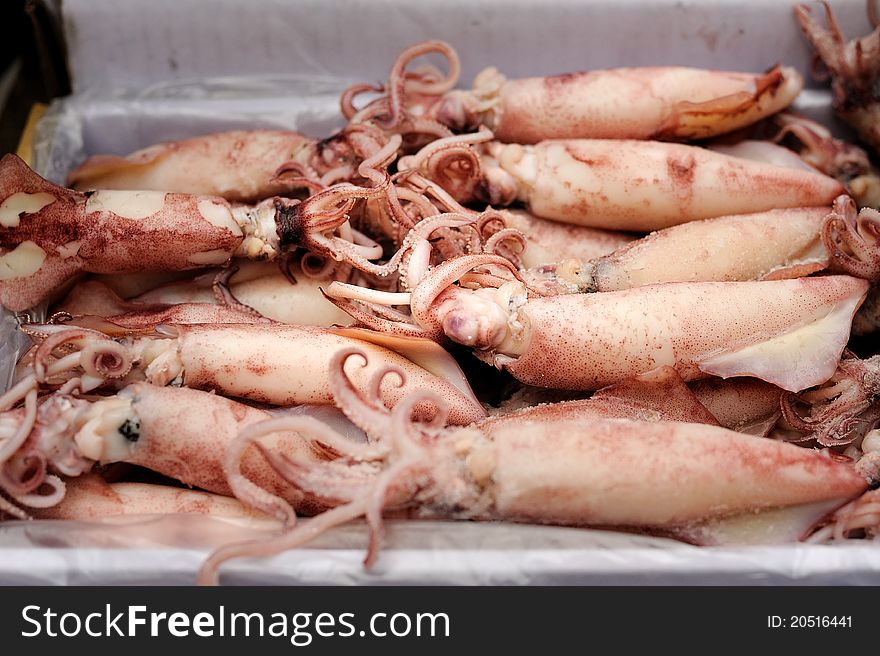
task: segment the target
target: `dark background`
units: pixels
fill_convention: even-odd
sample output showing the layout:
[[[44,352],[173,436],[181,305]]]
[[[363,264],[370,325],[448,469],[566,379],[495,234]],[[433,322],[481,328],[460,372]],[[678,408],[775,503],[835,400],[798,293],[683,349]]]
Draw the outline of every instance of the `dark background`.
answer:
[[[57,10],[60,0],[1,0],[0,5],[0,79],[9,71],[19,67],[8,96],[0,96],[0,153],[15,151],[32,105],[36,102],[48,102],[52,98],[69,93],[69,80],[63,57],[64,52]]]

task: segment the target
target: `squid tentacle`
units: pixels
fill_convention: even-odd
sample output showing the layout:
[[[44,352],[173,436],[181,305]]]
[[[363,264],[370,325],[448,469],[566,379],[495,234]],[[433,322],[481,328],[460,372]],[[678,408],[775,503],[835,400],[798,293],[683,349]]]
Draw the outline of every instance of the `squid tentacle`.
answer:
[[[880,212],[870,208],[864,208],[857,214],[856,204],[849,196],[840,196],[834,202],[832,210],[825,219],[821,228],[822,239],[836,266],[845,272],[875,282],[880,281]]]

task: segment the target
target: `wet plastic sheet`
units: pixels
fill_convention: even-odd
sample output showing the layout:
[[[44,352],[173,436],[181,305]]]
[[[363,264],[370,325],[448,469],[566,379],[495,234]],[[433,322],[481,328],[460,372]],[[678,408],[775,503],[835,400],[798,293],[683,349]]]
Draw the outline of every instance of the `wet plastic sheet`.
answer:
[[[241,559],[222,566],[222,582],[243,585],[344,585],[348,584],[407,585],[786,585],[877,585],[880,581],[880,547],[874,544],[764,546],[743,548],[694,547],[670,540],[596,530],[467,522],[389,521],[387,525],[386,546],[372,570],[362,567],[368,533],[363,522],[341,527],[298,550],[265,559]],[[119,519],[105,524],[77,522],[11,522],[0,526],[0,581],[5,584],[130,584],[159,585],[195,583],[195,574],[212,546],[273,533],[271,528],[202,517],[173,517]]]
[[[780,61],[808,71],[810,56],[786,2],[741,1],[701,2],[643,1],[529,3],[516,1],[448,2],[358,1],[346,3],[231,0],[159,0],[149,3],[112,0],[65,0],[64,9],[76,95],[54,104],[35,133],[35,167],[56,183],[90,153],[124,154],[156,142],[223,130],[256,127],[290,128],[321,137],[340,125],[338,94],[352,80],[383,80],[396,53],[406,45],[425,38],[446,38],[458,48],[464,64],[462,86],[480,69],[493,63],[512,76],[559,72],[586,67],[673,63],[758,71]],[[497,524],[389,521],[386,546],[372,572],[362,569],[366,534],[363,523],[341,527],[305,548],[264,560],[239,560],[224,566],[224,582],[248,584],[880,584],[880,545],[873,543],[702,549],[670,540],[594,530]],[[8,522],[0,525],[0,584],[190,584],[210,548],[226,541],[272,534],[276,527],[202,518],[120,518],[103,523],[61,522]],[[22,342],[7,312],[0,319],[0,383],[7,384]],[[853,36],[868,30],[862,1],[832,2],[844,29]],[[829,123],[829,94],[812,90],[801,97],[799,108]]]

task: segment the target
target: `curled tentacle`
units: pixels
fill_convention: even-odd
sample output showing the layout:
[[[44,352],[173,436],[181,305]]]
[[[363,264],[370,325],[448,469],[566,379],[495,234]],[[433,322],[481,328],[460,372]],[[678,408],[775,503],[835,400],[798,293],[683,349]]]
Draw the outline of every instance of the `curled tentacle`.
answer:
[[[521,268],[521,261],[520,256],[524,251],[527,245],[527,241],[525,236],[520,230],[513,228],[506,228],[496,232],[487,239],[483,247],[483,253],[499,255],[511,261],[517,268]]]
[[[364,394],[356,388],[344,370],[346,364],[354,355],[363,361],[363,366],[367,366],[367,356],[362,350],[355,348],[347,348],[336,353],[329,365],[331,387],[334,391],[334,400],[346,416],[363,430],[372,440],[381,443],[390,430],[389,411],[381,401],[380,390],[381,383],[389,373],[397,374],[400,385],[404,385],[406,378],[402,371],[393,367],[379,370],[372,379],[368,389],[368,396]]]
[[[402,388],[406,383],[406,375],[397,367],[392,365],[383,368],[374,373],[369,382],[367,388],[368,397],[378,402],[381,402],[381,386],[386,379],[394,376],[397,380],[397,386]]]
[[[422,194],[433,199],[433,201],[429,201],[437,204],[444,211],[465,214],[474,212],[464,206],[454,198],[444,189],[436,183],[423,176],[419,172],[414,169],[407,169],[397,174],[398,178],[417,191]]]
[[[385,169],[393,161],[401,141],[400,135],[394,135],[381,149],[362,162],[357,171],[371,183],[373,187],[360,187],[347,183],[341,183],[328,188],[296,206],[296,212],[301,222],[300,228],[291,230],[302,234],[301,245],[318,252],[331,255],[336,260],[346,262],[365,272],[380,276],[388,276],[396,270],[397,261],[377,266],[372,260],[382,256],[381,246],[361,233],[356,233],[348,226],[349,214],[358,200],[384,200],[388,205],[394,221],[405,229],[413,225],[413,221],[400,205],[396,192]],[[333,230],[340,231],[341,236],[332,235]]]
[[[832,211],[824,220],[821,230],[823,242],[830,253],[835,266],[849,274],[876,282],[880,280],[880,212],[870,208],[864,208],[857,214],[855,202],[847,196],[840,196],[834,202]]]
[[[430,96],[440,96],[454,87],[460,74],[460,62],[454,48],[441,41],[427,41],[407,48],[398,57],[393,66],[389,76],[387,101],[388,105],[388,117],[376,122],[384,129],[391,130],[399,126],[407,116],[407,93],[412,93]],[[446,77],[438,79],[433,75],[418,74],[414,76],[407,76],[405,69],[414,59],[430,53],[438,53],[444,56],[448,63],[449,70]]]
[[[292,526],[296,520],[296,514],[293,508],[286,500],[267,491],[247,478],[241,470],[241,462],[247,448],[256,443],[259,438],[286,429],[289,425],[289,417],[268,420],[251,425],[242,430],[234,441],[229,444],[224,455],[224,470],[230,487],[236,497],[244,503],[259,509],[283,522],[287,526]]]
[[[294,161],[289,161],[278,167],[272,178],[272,182],[280,182],[292,188],[305,187],[310,194],[320,193],[326,187],[318,176],[317,172],[309,166],[303,163]]]
[[[340,110],[346,120],[350,120],[359,112],[354,105],[355,98],[364,93],[382,93],[384,89],[381,85],[375,85],[367,83],[360,83],[349,86],[343,93],[340,98]]]
[[[480,157],[471,145],[490,141],[493,137],[493,133],[484,127],[479,132],[440,139],[432,142],[413,155],[401,158],[398,162],[398,170],[405,171],[414,169],[423,173],[431,180],[450,192],[455,199],[466,201],[474,197],[483,179]]]
[[[57,474],[74,477],[79,476],[91,469],[97,458],[95,448],[103,453],[103,447],[96,447],[94,431],[102,421],[100,414],[89,415],[94,407],[91,402],[73,398],[63,393],[56,393],[46,397],[37,406],[37,389],[28,392],[24,408],[0,415],[0,494],[5,495],[17,506],[41,509],[53,507],[65,498],[66,486]],[[7,511],[10,504],[0,497],[0,511]],[[23,511],[14,516],[25,518]],[[118,417],[109,419],[111,424]],[[93,451],[87,456],[90,447]]]
[[[13,497],[26,494],[32,492],[38,488],[44,480],[46,475],[47,459],[43,453],[35,448],[15,459],[5,462],[0,469],[0,488],[4,489]]]
[[[521,230],[507,227],[507,223],[502,214],[490,208],[483,213],[476,226],[481,245],[480,249],[483,253],[496,254],[506,258],[518,268],[522,268],[522,257],[527,245],[527,240],[525,235]]]
[[[338,263],[332,258],[314,253],[305,253],[300,260],[300,268],[302,272],[306,277],[317,280],[323,280],[330,279],[333,275],[337,267]]]
[[[460,75],[460,61],[456,51],[447,43],[440,41],[430,41],[415,45],[401,54],[397,63],[401,72],[415,57],[434,52],[442,55],[447,61],[448,71],[445,76],[436,67],[430,66],[422,67],[405,81],[406,91],[419,94],[439,96],[453,89],[457,83]]]
[[[33,352],[32,358],[31,371],[0,397],[0,412],[13,407],[30,393],[54,377],[82,366],[90,377],[89,388],[109,377],[120,377],[126,375],[131,367],[131,358],[120,345],[107,336],[97,331],[76,327],[71,328],[62,325],[44,324],[34,324],[26,328],[36,341],[42,340]],[[68,346],[70,342],[85,340],[84,346],[80,350],[50,362],[55,350]],[[77,386],[83,388],[83,381],[78,378]]]
[[[449,256],[438,247],[442,244],[455,251],[453,256],[460,255],[460,248],[456,246],[456,242],[462,237],[460,231],[473,225],[478,220],[479,215],[470,212],[465,214],[455,213],[448,213],[440,214],[422,221],[407,234],[403,241],[400,251],[401,258],[409,257],[409,261],[402,258],[399,270],[401,274],[401,285],[405,290],[417,284],[426,271],[430,261],[432,251],[428,242],[428,238],[435,234],[439,235],[439,240],[435,244],[447,260]]]
[[[402,142],[400,135],[393,135],[380,149],[362,161],[358,168],[358,174],[362,177],[370,181],[376,188],[383,187],[389,183],[390,179],[387,173],[388,166],[396,159],[398,150]]]
[[[416,208],[422,220],[438,215],[442,212],[421,193],[411,188],[404,186],[398,186],[396,190],[399,201],[405,201]],[[395,182],[400,180],[396,177]],[[410,173],[404,172],[403,175]]]
[[[407,229],[414,227],[414,222],[410,216],[401,206],[396,187],[391,182],[387,169],[396,158],[398,150],[402,142],[402,138],[398,135],[393,135],[386,145],[371,157],[363,161],[358,169],[358,174],[367,179],[376,187],[381,187],[385,192],[384,200],[388,207],[393,222],[397,224],[398,228]]]
[[[21,505],[33,508],[49,508],[58,504],[63,500],[66,491],[66,487],[63,481],[56,475],[48,474],[45,477],[41,484],[50,488],[48,493],[39,493],[33,492],[20,495],[14,495],[13,498]]]
[[[469,146],[459,145],[451,145],[441,149],[437,149],[430,153],[425,164],[425,170],[428,177],[436,181],[447,189],[453,190],[458,198],[469,199],[473,197],[476,189],[482,179],[482,174],[479,156]]]
[[[472,224],[476,219],[476,215],[466,216],[450,213],[435,216],[427,220],[423,220],[410,229],[397,252],[385,263],[381,265],[377,265],[371,262],[362,261],[352,264],[361,271],[381,277],[385,277],[395,273],[404,274],[404,267],[411,252],[415,249],[432,234],[445,228],[459,228]]]
[[[45,383],[48,376],[48,360],[56,349],[75,341],[90,341],[95,340],[103,342],[113,342],[107,336],[97,331],[75,327],[76,328],[66,328],[53,332],[40,343],[34,354],[33,368],[36,381],[40,383]],[[108,363],[112,371],[115,358],[111,353]],[[92,351],[93,357],[100,359],[101,355],[99,351]],[[95,371],[102,365],[93,360]],[[119,366],[125,366],[121,362]],[[56,374],[61,372],[55,370]]]
[[[878,418],[876,402],[880,392],[880,373],[877,368],[880,357],[876,356],[867,360],[849,358],[842,360],[836,372],[828,382],[816,389],[796,394],[784,393],[781,399],[782,415],[791,427],[806,434],[791,440],[798,442],[813,440],[824,446],[838,446],[850,444],[860,439],[874,427]]]
[[[17,403],[26,398],[26,396],[32,389],[36,389],[40,383],[37,379],[34,373],[30,373],[25,376],[4,394],[0,398],[0,411],[4,411],[14,407]],[[68,355],[50,364],[45,372],[45,380],[54,376],[71,370],[79,365],[80,354],[77,352]],[[78,385],[81,381],[77,377]]]
[[[349,215],[357,200],[377,197],[383,193],[383,188],[371,189],[343,183],[329,188],[300,204],[295,212],[300,220],[299,224],[287,230],[288,234],[299,235],[298,244],[309,250],[330,256],[339,261],[344,261],[373,274],[382,269],[369,260],[382,254],[377,251],[375,242],[365,245],[335,235],[331,233],[348,223]]]
[[[132,367],[133,362],[129,351],[125,346],[111,340],[88,341],[80,351],[80,365],[87,375],[97,378],[121,378],[128,374]]]

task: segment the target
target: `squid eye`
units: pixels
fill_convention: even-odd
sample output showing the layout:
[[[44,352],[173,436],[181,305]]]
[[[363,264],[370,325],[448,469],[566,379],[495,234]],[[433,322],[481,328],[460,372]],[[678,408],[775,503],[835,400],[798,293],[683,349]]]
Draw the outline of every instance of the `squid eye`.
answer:
[[[118,431],[124,438],[130,442],[138,442],[140,435],[140,424],[138,419],[126,419],[118,429]]]

